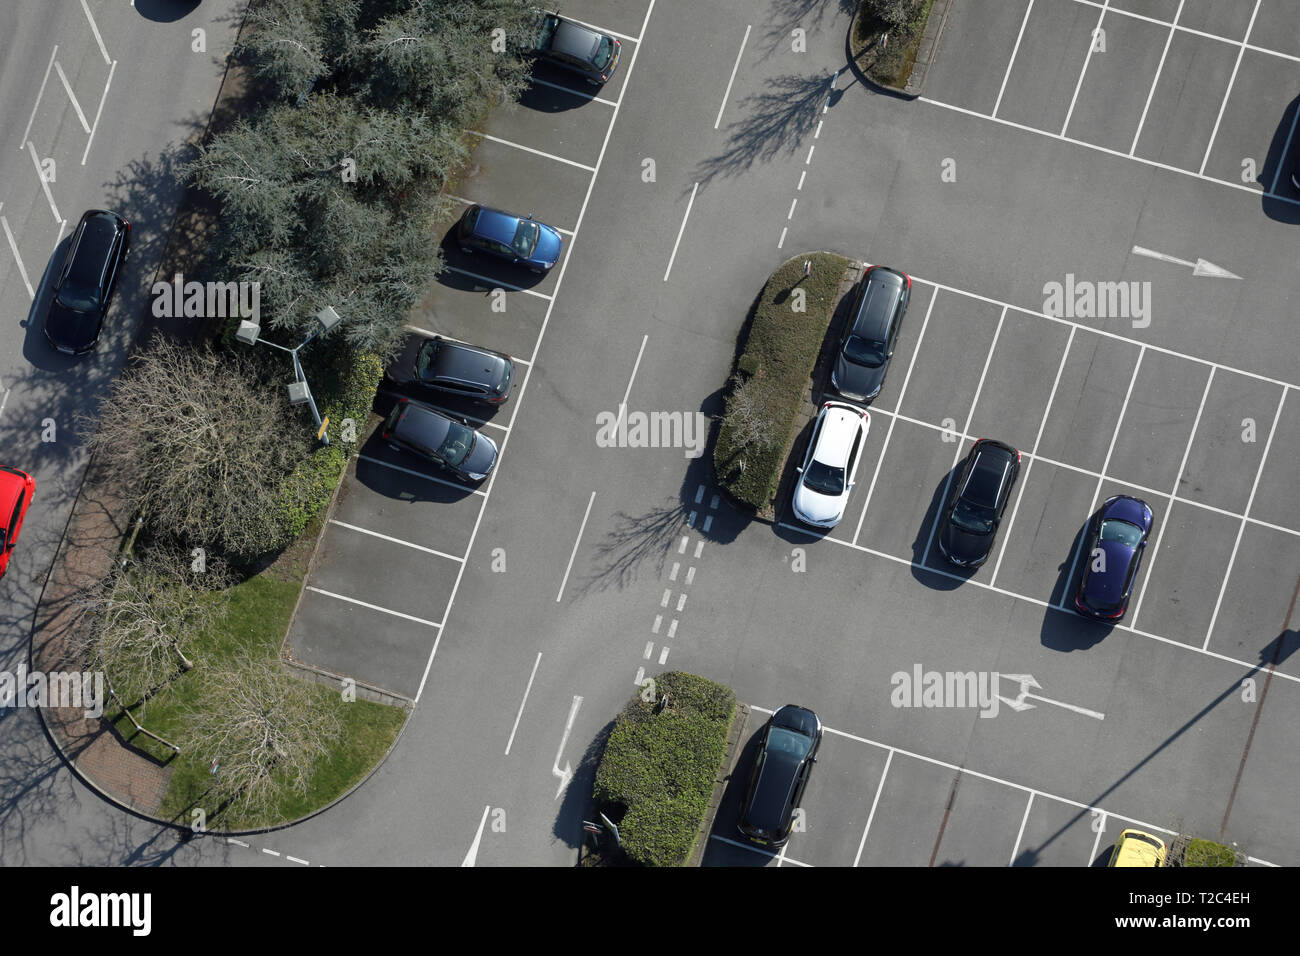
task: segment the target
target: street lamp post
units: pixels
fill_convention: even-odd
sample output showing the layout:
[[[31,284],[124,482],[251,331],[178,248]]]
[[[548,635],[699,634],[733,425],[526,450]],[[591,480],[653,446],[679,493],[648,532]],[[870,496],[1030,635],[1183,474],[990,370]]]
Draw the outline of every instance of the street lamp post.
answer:
[[[290,403],[295,405],[305,403],[309,405],[318,430],[318,435],[324,444],[329,445],[329,438],[319,413],[300,362],[298,353],[319,335],[327,332],[340,322],[341,318],[332,306],[326,306],[314,315],[321,327],[295,348],[287,348],[260,338],[260,326],[254,321],[242,320],[236,333],[236,339],[244,344],[253,345],[260,343],[290,354],[293,362],[295,381],[287,386]]]

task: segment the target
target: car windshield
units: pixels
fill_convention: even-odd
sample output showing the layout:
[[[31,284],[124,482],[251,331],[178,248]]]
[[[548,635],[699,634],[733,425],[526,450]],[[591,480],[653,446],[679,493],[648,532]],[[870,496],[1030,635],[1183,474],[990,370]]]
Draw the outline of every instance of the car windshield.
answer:
[[[843,493],[845,481],[845,472],[843,468],[834,467],[814,459],[806,469],[803,480],[804,485],[814,491],[831,496],[837,496]]]
[[[768,752],[776,752],[787,753],[801,759],[807,755],[811,742],[808,737],[788,729],[774,726],[771,730],[768,740],[767,747]]]
[[[428,340],[421,348],[418,354],[416,362],[416,369],[417,377],[421,379],[429,378],[429,369],[438,350],[439,343],[433,340]]]
[[[870,341],[859,336],[853,335],[846,342],[844,348],[844,355],[856,364],[872,367],[877,367],[884,363],[886,357],[884,343]]]
[[[540,233],[538,224],[530,220],[521,220],[511,243],[511,247],[515,254],[522,257],[530,257],[537,246]]]
[[[615,48],[612,39],[608,37],[601,37],[597,51],[592,64],[598,69],[603,71],[608,67],[613,58]]]
[[[79,312],[90,312],[99,306],[98,290],[91,286],[83,286],[68,280],[59,291],[57,297],[59,304],[68,309]]]
[[[1100,542],[1117,542],[1131,549],[1135,550],[1141,542],[1142,532],[1138,527],[1126,521],[1115,519],[1103,521],[1100,529],[1099,538]]]
[[[964,500],[959,500],[954,509],[951,519],[953,524],[962,530],[975,534],[987,534],[992,531],[994,516],[993,511],[973,504]]]
[[[473,446],[475,431],[455,422],[451,422],[447,434],[442,443],[436,451],[436,455],[449,465],[458,466],[465,460]]]

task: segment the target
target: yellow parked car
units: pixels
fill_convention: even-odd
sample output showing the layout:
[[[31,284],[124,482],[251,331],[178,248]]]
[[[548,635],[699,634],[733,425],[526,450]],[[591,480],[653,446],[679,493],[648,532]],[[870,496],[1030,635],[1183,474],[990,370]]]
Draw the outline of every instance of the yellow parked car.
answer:
[[[1124,829],[1115,844],[1108,866],[1115,867],[1164,867],[1167,854],[1167,846],[1162,840],[1148,833],[1134,829]]]

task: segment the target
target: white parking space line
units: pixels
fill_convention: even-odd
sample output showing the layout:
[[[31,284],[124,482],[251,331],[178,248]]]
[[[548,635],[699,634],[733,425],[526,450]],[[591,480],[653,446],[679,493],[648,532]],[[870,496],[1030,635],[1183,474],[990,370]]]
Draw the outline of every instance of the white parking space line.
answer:
[[[106,64],[111,62],[98,28],[87,4],[86,0],[81,0],[81,5],[89,22],[90,27]]]
[[[1170,45],[1175,34],[1177,23],[1181,16],[1185,0],[1179,0],[1179,4],[1173,21],[1168,32],[1155,75],[1150,85],[1137,128],[1134,134],[1129,153],[1130,157],[1134,154],[1157,86],[1160,78]]]
[[[110,65],[109,74],[102,92],[90,133],[81,161],[81,165],[86,165],[89,151],[92,144],[115,71],[118,62],[114,60]]]
[[[530,78],[530,84],[543,86],[574,95],[612,107],[617,105],[614,101],[606,99],[588,91],[546,81],[534,76]]]
[[[27,145],[35,168],[36,174],[46,198],[56,223],[61,222],[63,218],[59,213],[47,180],[42,169],[40,160],[37,154],[34,144],[29,140]]]
[[[376,532],[331,518],[330,523],[356,532],[384,540],[402,546],[417,550],[450,560],[462,563],[465,558],[443,552],[424,546]]]
[[[46,70],[30,115],[18,148],[22,150],[26,145],[33,121],[49,77],[50,72],[54,64],[58,48],[55,43]]]
[[[1103,812],[1101,825],[1094,828],[1095,838],[1089,858],[1081,865],[1090,866],[1097,858],[1101,843],[1101,836],[1105,829],[1106,819],[1108,815]]]
[[[316,593],[382,613],[432,627],[436,629],[442,629],[442,624],[386,608],[356,599],[308,585],[305,589]]]
[[[503,145],[546,158],[564,164],[579,168],[591,173],[595,173],[595,167],[590,166],[567,158],[485,133],[480,131],[466,130],[469,134]]]
[[[1275,49],[1260,46],[1244,41],[1199,30],[1158,18],[1119,8],[1110,8],[1108,13],[1143,21],[1157,26],[1174,27],[1175,31],[1223,43],[1231,46],[1242,47],[1246,50],[1295,62],[1300,62],[1300,56],[1285,53]],[[1100,7],[1102,4],[1096,0],[1073,0],[1075,2],[1094,7]]]
[[[710,839],[735,847],[747,850],[751,852],[766,856],[770,859],[778,859],[778,854],[768,850],[715,834],[710,835]],[[780,856],[780,861],[806,868],[812,868],[811,864],[805,863],[786,856]],[[782,854],[785,848],[783,846]]]
[[[856,544],[879,477],[882,465],[889,446],[893,431],[897,420],[897,416],[891,416],[885,439],[865,497],[861,513],[852,540]],[[918,338],[894,408],[901,408],[914,367],[923,344],[930,317],[939,291],[935,288],[926,311]]]
[[[931,526],[925,549],[921,552],[921,565],[927,567],[926,563],[940,520],[940,513],[947,503],[956,466],[962,455],[964,439],[958,438],[951,466],[945,481],[943,493],[939,500],[938,508]],[[1003,325],[1007,310],[1005,306],[1001,312],[997,326],[984,363],[974,396],[969,409],[965,424],[962,430],[962,437],[969,432],[971,423]]]
[[[864,828],[857,852],[854,859],[853,866],[858,867],[865,845],[879,802],[892,760],[895,751],[891,747],[888,751],[885,765],[882,771],[869,813],[868,819]]]
[[[1162,518],[1150,555],[1146,563],[1145,581],[1151,581],[1156,559],[1159,554],[1159,548],[1173,508],[1173,502],[1183,477],[1206,401],[1215,376],[1215,370],[1211,369],[1197,410],[1192,429],[1174,479],[1174,484],[1170,494],[1166,496],[1168,503],[1166,513]],[[1138,623],[1146,590],[1145,586],[1139,594],[1130,620],[1134,625]]]
[[[460,268],[449,266],[444,266],[444,270],[469,277],[485,283],[494,288],[501,288],[516,292],[520,292],[550,301],[552,296],[541,292],[486,277]]]
[[[676,239],[674,243],[663,279],[664,282],[668,281],[671,270],[689,217],[698,188],[698,181],[693,186],[689,200]]]
[[[21,277],[30,297],[34,302],[34,290],[31,284],[12,232],[7,221],[7,217],[0,216],[0,227],[2,227],[9,244]]]
[[[1099,14],[1096,26],[1089,36],[1089,47],[1077,81],[1061,131],[1061,136],[1065,135],[1076,104],[1077,98],[1084,80],[1089,63],[1097,45],[1097,40],[1106,13],[1109,7],[1110,0],[1105,0]]]
[[[990,581],[996,583],[997,575],[1006,552],[1005,542],[1009,540],[1010,530],[1014,525],[1025,487],[1034,463],[1044,430],[1051,411],[1062,374],[1077,330],[1072,328],[1069,333],[1043,415],[1031,449],[1023,478],[1019,483],[1021,489],[1018,493],[1009,519],[1001,533],[1004,545],[999,552]]]
[[[467,345],[474,344],[462,339],[456,338],[447,334],[428,330],[408,323],[405,327],[408,330],[432,338],[441,338],[447,341],[456,342]],[[511,361],[517,364],[530,365],[531,363],[526,360],[518,358],[510,355]]]
[[[1215,142],[1222,118],[1232,91],[1237,73],[1246,48],[1245,44],[1249,41],[1261,0],[1255,0],[1253,11],[1235,61],[1211,134],[1201,165],[1198,172],[1203,175]]]
[[[721,119],[739,67],[747,41],[752,29],[752,24],[747,26],[739,49],[722,99],[714,126],[715,131],[719,128]]]
[[[56,72],[61,82],[79,120],[85,132],[90,134],[91,128],[60,63],[56,59],[54,66]]]
[[[1253,503],[1274,437],[1288,391],[1284,389],[1280,398],[1273,422],[1261,458],[1246,506],[1242,521],[1238,530],[1231,555],[1228,563],[1202,647],[1203,650],[1208,647],[1232,571],[1246,525],[1246,516],[1248,516]]]
[[[821,534],[795,524],[776,521],[775,527],[794,532],[815,541],[825,541],[917,570],[921,570],[972,587],[977,587],[1051,611],[1073,616],[1074,612],[1043,599],[1024,594],[974,578],[961,575],[930,565],[922,565],[916,561],[843,539]],[[1242,660],[1139,629],[1128,623],[1114,624],[1114,630],[1120,630],[1170,646],[1200,654],[1251,671],[1260,670],[1260,664]],[[1300,677],[1275,670],[1273,676],[1300,684]]]
[[[1128,385],[1101,471],[1101,476],[1097,480],[1087,513],[1090,517],[1097,508],[1097,500],[1104,482],[1118,437],[1122,429],[1127,409],[1145,354],[1145,347],[1140,351]],[[1086,544],[1086,534],[1081,536],[1079,545],[1075,552],[1070,569],[1065,579],[1066,587],[1073,581],[1080,555]],[[1067,595],[1063,590],[1059,607],[1064,610]]]
[[[1160,354],[1183,359],[1267,383],[1290,388],[1300,388],[1300,385],[1220,363],[1194,355],[1151,344],[1104,329],[1027,308],[924,278],[911,274],[912,281],[934,286],[942,290],[1039,318],[1064,326],[1072,327]],[[1261,190],[1249,190],[1256,195],[1261,195]]]
[[[1008,80],[1015,62],[1019,47],[1024,34],[1027,23],[1033,8],[1034,0],[1029,0],[1022,21],[1011,55],[1002,80],[992,113],[996,117]]]
[[[1026,824],[1033,805],[1035,793],[1031,791],[1027,802],[1015,843],[1008,865],[1013,866],[1017,857],[1023,837]]]
[[[596,493],[592,491],[580,527],[576,536],[569,560],[556,598],[557,603],[561,601],[576,555],[579,546],[590,514]]]
[[[916,99],[930,105],[1056,140],[1156,168],[1242,191],[1257,196],[1262,194],[1262,189],[1248,184],[1222,179],[1191,170],[1136,155],[1130,155],[1125,152],[984,113],[963,107],[922,96]],[[1272,197],[1278,201],[1300,206],[1300,200],[1280,195]]]
[[[531,688],[542,656],[542,652],[538,652],[522,699],[517,714],[504,754],[505,756],[509,755]]]
[[[485,496],[486,492],[481,489],[472,489],[464,484],[443,479],[401,466],[397,465],[366,455],[357,455],[358,459],[362,460],[413,476],[478,496]]]

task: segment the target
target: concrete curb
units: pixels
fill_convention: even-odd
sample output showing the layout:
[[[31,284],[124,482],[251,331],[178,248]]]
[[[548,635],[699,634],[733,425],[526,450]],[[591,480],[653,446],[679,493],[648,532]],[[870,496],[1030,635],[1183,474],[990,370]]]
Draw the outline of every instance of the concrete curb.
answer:
[[[938,54],[942,33],[953,4],[953,0],[935,0],[919,45],[916,60],[904,89],[908,95],[919,96],[923,89],[925,80],[930,68]]]

